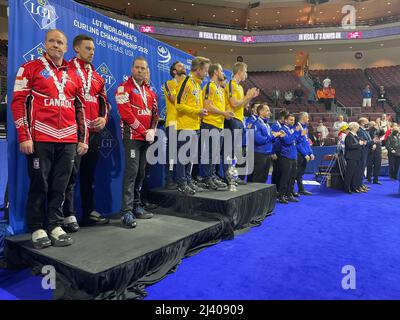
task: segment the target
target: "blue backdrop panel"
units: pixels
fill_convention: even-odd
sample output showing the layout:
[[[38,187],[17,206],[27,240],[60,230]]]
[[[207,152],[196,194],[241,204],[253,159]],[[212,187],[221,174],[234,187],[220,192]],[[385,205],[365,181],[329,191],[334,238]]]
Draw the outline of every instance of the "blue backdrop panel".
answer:
[[[318,168],[321,164],[324,155],[333,154],[337,153],[336,152],[337,147],[335,146],[326,146],[322,147],[312,147],[313,152],[315,156],[315,160],[308,163],[306,169],[306,173],[316,173],[318,170]]]
[[[104,132],[100,150],[101,156],[97,172],[96,191],[97,208],[104,213],[118,212],[120,208],[121,189],[123,166],[119,119],[114,97],[114,93],[119,83],[125,80],[131,73],[131,65],[134,58],[142,55],[148,60],[150,69],[153,89],[157,93],[159,101],[159,112],[162,119],[165,115],[165,102],[162,94],[161,85],[170,78],[169,71],[170,66],[173,62],[178,60],[184,63],[189,71],[192,56],[138,32],[122,24],[74,2],[69,0],[30,0],[26,1],[10,0],[8,59],[8,101],[11,102],[13,84],[19,66],[23,63],[36,58],[40,56],[44,50],[44,36],[48,29],[58,28],[65,32],[69,40],[66,58],[73,58],[72,40],[75,36],[82,33],[90,35],[95,39],[96,51],[93,63],[97,71],[105,80],[108,97],[112,107],[110,119]],[[25,205],[28,188],[28,182],[25,157],[19,152],[15,129],[10,112],[8,112],[8,151],[10,198],[10,224],[15,232],[19,233],[25,231]],[[162,183],[160,174],[152,174],[151,186],[156,186]],[[157,172],[163,171],[159,167]],[[229,78],[230,73],[226,72]]]

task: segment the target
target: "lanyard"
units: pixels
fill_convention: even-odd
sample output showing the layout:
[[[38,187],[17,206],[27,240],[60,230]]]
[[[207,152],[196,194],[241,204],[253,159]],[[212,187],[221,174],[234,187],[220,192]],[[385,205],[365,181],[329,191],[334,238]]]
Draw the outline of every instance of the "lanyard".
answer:
[[[54,72],[51,68],[48,62],[44,56],[43,55],[40,59],[44,65],[46,67],[45,68],[53,79],[55,85],[58,91],[60,100],[66,100],[66,97],[64,93],[64,89],[66,84],[67,78],[67,73],[64,69],[64,71],[62,71],[62,78],[61,83],[59,82],[57,77]]]
[[[132,79],[136,88],[137,88],[139,92],[143,102],[145,105],[146,109],[148,109],[148,102],[146,96],[146,91],[144,86],[141,87],[143,87],[143,91],[142,92],[141,88],[133,77],[132,78]]]
[[[88,78],[87,81],[86,81],[82,70],[76,58],[73,59],[75,60],[73,60],[78,72],[83,84],[84,92],[84,96],[87,101],[90,97],[90,92],[92,79],[92,75],[93,71],[90,65],[89,66]]]

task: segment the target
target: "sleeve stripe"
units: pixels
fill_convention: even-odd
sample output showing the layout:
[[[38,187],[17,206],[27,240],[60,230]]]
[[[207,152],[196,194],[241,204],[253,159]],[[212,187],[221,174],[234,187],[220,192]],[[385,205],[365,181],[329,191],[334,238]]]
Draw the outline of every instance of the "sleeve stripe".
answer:
[[[205,91],[205,99],[207,100],[209,96],[210,90],[210,83],[211,82],[207,83]]]
[[[168,95],[171,96],[171,93],[167,83],[166,81],[164,84],[164,87]]]
[[[232,95],[232,80],[230,80],[228,84],[229,92],[229,96],[231,99]]]
[[[181,99],[185,88],[189,78],[189,76],[187,76],[183,82],[180,88],[177,98],[177,103],[179,104],[181,103]]]

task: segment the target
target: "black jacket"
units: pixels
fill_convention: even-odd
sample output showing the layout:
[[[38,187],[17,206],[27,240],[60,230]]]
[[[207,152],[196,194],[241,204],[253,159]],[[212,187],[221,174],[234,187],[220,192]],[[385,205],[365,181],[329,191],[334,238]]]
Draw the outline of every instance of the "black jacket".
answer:
[[[345,158],[349,160],[361,160],[361,150],[362,146],[359,143],[360,139],[355,135],[350,132],[348,133],[345,139]]]
[[[380,130],[373,127],[369,129],[369,134],[372,140],[375,138],[380,138],[385,134],[384,130],[380,129]],[[379,143],[375,143],[376,147],[375,151],[378,152],[382,151],[381,150],[381,142],[377,142]]]
[[[400,156],[400,135],[398,134],[394,135],[393,133],[387,138],[386,143],[386,147],[388,151],[388,155],[393,155]],[[392,152],[394,149],[395,153]]]

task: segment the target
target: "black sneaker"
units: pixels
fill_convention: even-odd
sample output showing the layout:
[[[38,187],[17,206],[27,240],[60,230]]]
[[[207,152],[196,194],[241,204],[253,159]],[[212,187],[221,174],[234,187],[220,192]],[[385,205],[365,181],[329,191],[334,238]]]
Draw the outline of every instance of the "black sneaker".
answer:
[[[109,218],[105,217],[98,212],[96,211],[92,211],[87,219],[87,224],[92,225],[101,225],[108,224],[109,222]]]
[[[137,225],[136,219],[132,212],[130,212],[121,216],[121,221],[124,226],[128,228],[135,228]]]
[[[286,198],[284,197],[280,197],[279,199],[278,197],[278,202],[282,204],[288,204],[288,202]]]
[[[205,182],[206,188],[210,190],[217,190],[218,188],[218,187],[212,179],[207,179]]]
[[[64,218],[63,227],[62,225],[63,230],[67,232],[68,233],[74,233],[78,231],[79,229],[80,228],[75,216],[73,214],[72,216],[66,217]]]
[[[306,195],[311,196],[312,194],[313,193],[306,190],[303,191],[300,191],[300,195]]]
[[[205,189],[201,187],[198,185],[197,185],[192,181],[188,183],[188,187],[195,191],[196,193],[199,192],[203,192]]]
[[[73,241],[72,237],[68,234],[60,227],[55,227],[57,228],[52,229],[49,236],[53,246],[58,247],[63,247],[71,245],[73,242]]]
[[[133,213],[136,218],[139,219],[151,219],[153,216],[153,214],[145,210],[142,206],[138,206],[134,211]]]
[[[300,197],[300,194],[295,192],[291,194],[293,195],[291,196],[296,197]]]
[[[32,233],[32,243],[35,249],[43,249],[48,247],[51,246],[52,243],[48,236],[48,235],[45,230],[41,229],[39,229]]]
[[[246,185],[247,184],[246,181],[243,180],[239,178],[235,181],[237,185]]]
[[[177,190],[181,193],[183,193],[185,195],[190,196],[195,195],[196,191],[191,188],[185,183],[185,184],[178,185],[178,186]]]
[[[289,202],[299,202],[299,200],[292,196],[288,197],[286,197],[286,200]]]
[[[221,180],[217,178],[214,178],[213,181],[214,183],[217,187],[222,189],[223,188],[227,188],[227,184]]]

